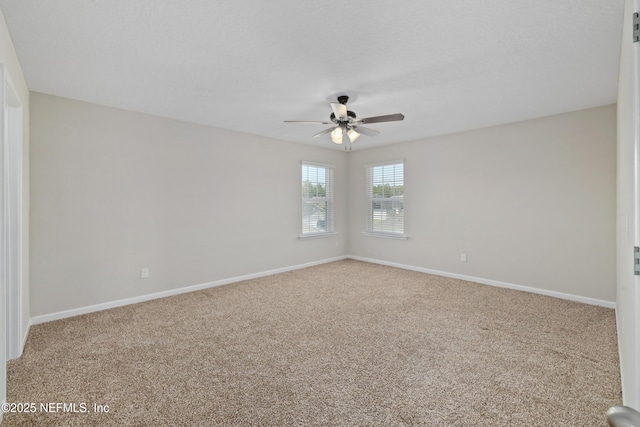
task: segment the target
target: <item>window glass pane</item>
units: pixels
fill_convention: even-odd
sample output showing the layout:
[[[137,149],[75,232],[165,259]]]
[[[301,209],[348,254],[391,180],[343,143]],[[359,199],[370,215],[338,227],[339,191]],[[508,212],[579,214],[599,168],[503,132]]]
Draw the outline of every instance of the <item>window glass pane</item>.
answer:
[[[332,198],[333,172],[333,168],[303,163],[302,166],[302,233],[320,233],[333,231],[332,216],[333,202]]]
[[[306,201],[303,208],[302,232],[305,233],[327,231],[327,202],[320,202]]]
[[[394,233],[403,233],[404,214],[403,199],[397,199],[393,200],[389,199],[378,199],[372,202],[372,227],[371,231]]]
[[[375,232],[393,233],[404,234],[404,207],[403,203],[404,189],[404,167],[403,163],[396,163],[394,164],[372,165],[367,168],[367,189],[369,199],[367,209],[367,230]]]

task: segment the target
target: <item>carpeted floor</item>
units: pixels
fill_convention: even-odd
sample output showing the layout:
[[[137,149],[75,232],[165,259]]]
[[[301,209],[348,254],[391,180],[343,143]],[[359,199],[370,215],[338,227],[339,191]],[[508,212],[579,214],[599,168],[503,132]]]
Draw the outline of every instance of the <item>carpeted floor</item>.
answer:
[[[347,260],[34,326],[22,357],[8,364],[8,402],[35,404],[35,413],[5,413],[3,426],[30,425],[108,425],[170,426],[245,425],[276,426],[299,425],[336,426],[607,426],[603,415],[611,405],[622,404],[614,310],[351,260]],[[108,412],[94,412],[95,405],[108,405]]]

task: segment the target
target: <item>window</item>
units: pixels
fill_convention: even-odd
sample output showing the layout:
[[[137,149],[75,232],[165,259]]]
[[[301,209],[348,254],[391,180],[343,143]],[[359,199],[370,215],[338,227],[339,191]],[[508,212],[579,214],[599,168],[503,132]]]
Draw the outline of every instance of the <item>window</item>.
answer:
[[[308,237],[318,237],[336,234],[333,231],[333,167],[330,165],[326,165],[302,162],[302,178],[301,182],[302,186],[302,233],[301,238]]]
[[[399,161],[366,165],[367,217],[367,228],[364,234],[368,235],[406,239],[404,232],[404,161]]]

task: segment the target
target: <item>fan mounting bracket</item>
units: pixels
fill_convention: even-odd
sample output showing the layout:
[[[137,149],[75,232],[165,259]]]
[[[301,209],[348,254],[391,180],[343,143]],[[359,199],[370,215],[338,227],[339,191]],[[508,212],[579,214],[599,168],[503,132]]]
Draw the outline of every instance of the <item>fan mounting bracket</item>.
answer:
[[[346,105],[346,104],[348,101],[349,97],[345,95],[341,95],[343,96],[338,96],[337,99],[340,104]]]

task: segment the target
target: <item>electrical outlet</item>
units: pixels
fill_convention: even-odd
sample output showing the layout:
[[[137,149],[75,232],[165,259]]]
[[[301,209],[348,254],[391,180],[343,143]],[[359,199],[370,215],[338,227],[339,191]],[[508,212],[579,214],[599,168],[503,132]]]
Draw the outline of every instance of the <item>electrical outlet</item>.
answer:
[[[149,276],[149,268],[142,268],[141,271],[141,277],[142,279],[150,277]]]
[[[467,255],[466,253],[462,253],[461,252],[460,257],[461,262],[467,262]]]

